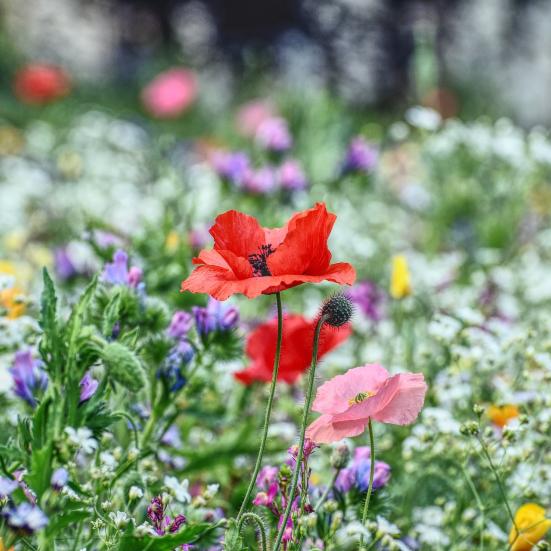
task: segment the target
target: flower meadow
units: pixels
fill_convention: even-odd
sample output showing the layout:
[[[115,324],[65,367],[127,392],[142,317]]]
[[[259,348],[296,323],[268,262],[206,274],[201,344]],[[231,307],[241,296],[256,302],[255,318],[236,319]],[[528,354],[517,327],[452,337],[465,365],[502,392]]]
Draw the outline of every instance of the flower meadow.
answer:
[[[40,64],[27,67],[16,76],[14,94],[34,115],[21,123],[0,120],[0,550],[85,551],[259,550],[522,551],[550,549],[551,499],[551,138],[543,129],[522,130],[506,119],[444,120],[434,110],[415,106],[391,122],[356,116],[320,91],[301,97],[288,92],[237,103],[222,114],[201,100],[204,92],[194,72],[179,67],[161,73],[143,88],[139,117],[80,106],[59,122],[55,106],[71,101],[71,79],[58,68]]]

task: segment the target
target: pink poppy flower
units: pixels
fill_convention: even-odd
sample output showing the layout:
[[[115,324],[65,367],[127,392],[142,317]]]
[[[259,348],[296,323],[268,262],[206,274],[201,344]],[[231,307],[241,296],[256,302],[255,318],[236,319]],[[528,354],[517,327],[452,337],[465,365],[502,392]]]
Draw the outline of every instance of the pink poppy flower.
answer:
[[[197,93],[197,85],[196,78],[193,72],[182,68],[174,68],[161,73],[150,82],[142,91],[142,100],[146,109],[154,116],[158,118],[172,118],[176,117],[189,107],[196,97]]]
[[[337,376],[323,384],[318,390],[312,409],[323,414],[307,428],[306,437],[317,443],[331,443],[346,437],[352,437],[363,433],[369,419],[385,423],[401,425],[411,424],[417,417],[423,405],[427,387],[422,373],[401,373],[391,377],[386,369],[376,363],[351,369],[344,374]]]

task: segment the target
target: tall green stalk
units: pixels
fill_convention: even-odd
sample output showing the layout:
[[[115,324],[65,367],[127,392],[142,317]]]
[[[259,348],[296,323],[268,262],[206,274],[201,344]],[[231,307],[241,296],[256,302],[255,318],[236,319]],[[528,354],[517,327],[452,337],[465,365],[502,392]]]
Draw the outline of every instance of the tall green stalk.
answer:
[[[297,454],[296,461],[286,507],[281,525],[279,529],[273,549],[273,551],[278,551],[280,547],[285,529],[290,515],[298,480],[301,470],[301,466],[304,447],[306,427],[313,397],[315,374],[318,352],[319,338],[322,327],[326,320],[326,316],[322,316],[317,323],[314,336],[312,360],[309,373],[308,384],[301,428],[298,453]]]
[[[272,378],[268,400],[265,413],[263,431],[259,449],[253,473],[247,490],[237,517],[237,521],[239,522],[248,504],[252,492],[255,486],[257,477],[260,469],[267,439],[268,431],[276,385],[279,367],[281,351],[283,323],[283,317],[281,296],[280,292],[276,292],[278,324],[278,331]]]
[[[362,517],[362,526],[366,526],[367,517],[373,486],[375,466],[375,454],[374,437],[371,419],[370,417],[368,421],[368,426],[370,442],[370,474],[367,494],[366,499],[364,505]],[[360,538],[360,543],[359,548],[362,549],[363,543],[363,534]]]

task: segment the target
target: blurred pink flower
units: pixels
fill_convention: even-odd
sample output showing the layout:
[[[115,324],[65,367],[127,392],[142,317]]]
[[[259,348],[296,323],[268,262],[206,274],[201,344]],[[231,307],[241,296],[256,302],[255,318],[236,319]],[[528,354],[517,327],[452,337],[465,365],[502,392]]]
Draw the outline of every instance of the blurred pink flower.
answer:
[[[265,120],[272,118],[277,115],[273,106],[269,101],[258,99],[246,103],[238,110],[236,118],[236,125],[239,132],[244,136],[252,137],[255,135],[258,128]]]
[[[345,437],[352,437],[363,433],[369,419],[385,423],[401,425],[411,424],[417,417],[423,405],[427,387],[422,373],[401,373],[391,377],[386,369],[376,363],[351,369],[344,374],[337,376],[323,384],[318,390],[312,409],[323,414],[307,428],[306,436],[317,443],[328,443],[337,441]]]
[[[178,116],[190,106],[196,98],[197,92],[197,82],[195,74],[189,70],[181,68],[174,68],[161,73],[154,78],[142,91],[142,100],[146,109],[154,116],[158,118],[173,118]]]

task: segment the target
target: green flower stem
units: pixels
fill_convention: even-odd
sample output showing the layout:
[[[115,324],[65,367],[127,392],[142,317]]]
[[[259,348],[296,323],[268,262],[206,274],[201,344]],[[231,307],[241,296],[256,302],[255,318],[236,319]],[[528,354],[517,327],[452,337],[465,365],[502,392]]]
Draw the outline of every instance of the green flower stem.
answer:
[[[375,452],[374,437],[371,419],[370,417],[368,421],[368,426],[370,442],[370,473],[368,489],[364,506],[362,518],[362,524],[365,528],[373,486],[374,475],[375,467]],[[360,549],[362,549],[363,543],[363,534],[360,539]]]
[[[294,470],[287,504],[281,525],[278,532],[274,546],[273,551],[278,551],[280,547],[285,529],[290,515],[298,480],[301,470],[301,466],[304,447],[306,427],[313,397],[314,384],[317,361],[319,340],[321,330],[326,318],[322,316],[317,323],[314,335],[312,360],[309,373],[308,384],[301,428],[299,446]]]
[[[281,296],[280,292],[276,292],[278,324],[278,331],[272,378],[268,400],[266,407],[264,421],[263,431],[256,461],[251,479],[236,520],[239,522],[247,507],[252,492],[255,486],[257,477],[260,469],[267,439],[270,419],[277,380],[278,375],[281,351],[283,324],[283,316]]]
[[[241,517],[237,526],[238,533],[241,534],[242,529],[245,522],[249,519],[254,522],[258,526],[260,538],[260,551],[267,551],[267,541],[266,530],[264,524],[262,520],[259,516],[254,513],[250,512],[245,512]]]
[[[336,468],[334,473],[330,482],[326,488],[324,492],[317,503],[316,504],[314,508],[317,512],[321,506],[325,501],[336,482],[338,476],[342,469],[338,468]]]
[[[484,455],[488,462],[489,466],[493,473],[499,488],[500,492],[502,496],[505,507],[518,536],[520,532],[509,504],[507,496],[500,476],[492,460],[487,448],[486,444],[479,434],[478,439],[480,444]]]

